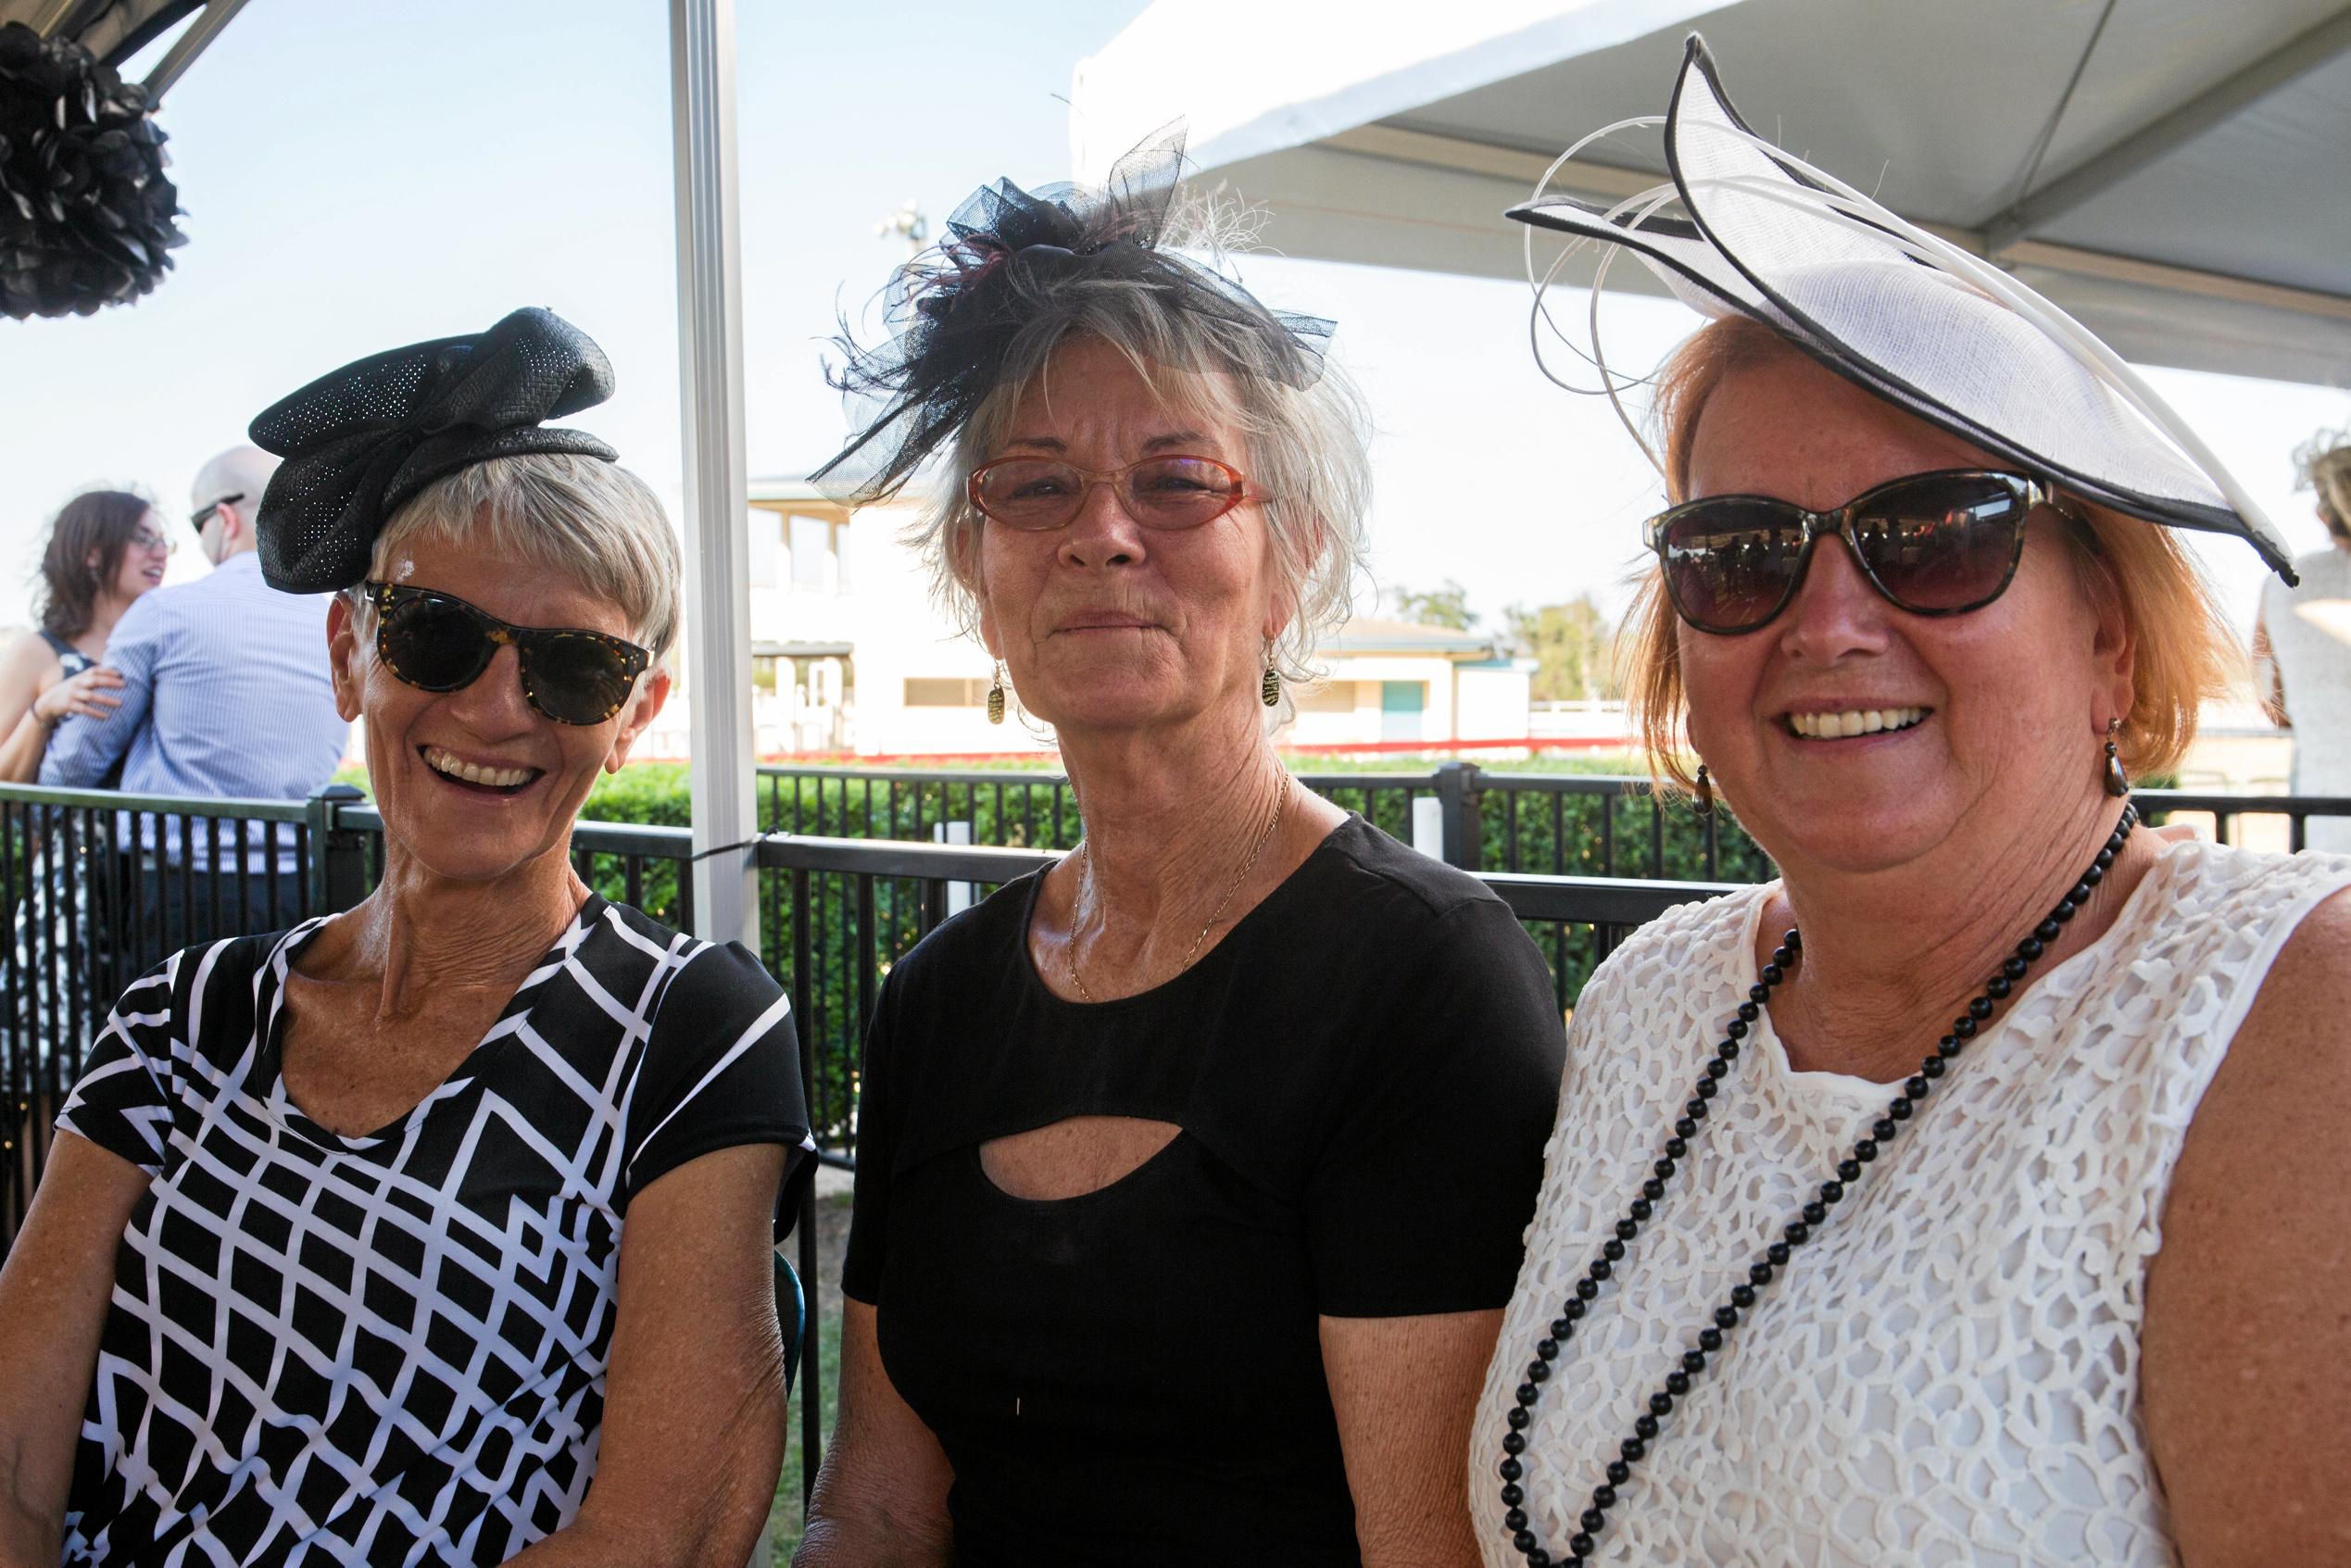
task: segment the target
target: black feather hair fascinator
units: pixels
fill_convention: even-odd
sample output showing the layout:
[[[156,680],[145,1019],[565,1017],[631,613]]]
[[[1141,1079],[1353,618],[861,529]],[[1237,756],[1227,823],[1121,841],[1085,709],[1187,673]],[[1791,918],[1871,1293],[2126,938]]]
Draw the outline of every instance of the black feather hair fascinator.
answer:
[[[477,463],[525,454],[567,454],[616,461],[614,449],[585,433],[543,425],[607,400],[614,390],[614,372],[599,346],[582,331],[544,308],[513,311],[484,332],[411,345],[355,361],[304,386],[257,416],[248,432],[254,444],[286,459],[271,475],[255,521],[264,578],[275,588],[295,593],[326,592],[355,585],[365,578],[378,534],[398,508],[434,481]]]
[[[1062,182],[1028,193],[1006,179],[980,188],[956,210],[939,245],[899,269],[886,291],[885,317],[893,335],[873,348],[860,347],[846,327],[836,342],[845,362],[827,368],[828,382],[843,393],[854,433],[842,449],[810,476],[842,499],[865,502],[892,495],[965,423],[1000,383],[1022,332],[1093,287],[1142,287],[1177,312],[1201,314],[1258,337],[1279,381],[1301,390],[1318,380],[1331,321],[1270,309],[1214,266],[1179,253],[1167,243],[1184,163],[1184,132],[1173,126],[1121,157],[1100,189]]]

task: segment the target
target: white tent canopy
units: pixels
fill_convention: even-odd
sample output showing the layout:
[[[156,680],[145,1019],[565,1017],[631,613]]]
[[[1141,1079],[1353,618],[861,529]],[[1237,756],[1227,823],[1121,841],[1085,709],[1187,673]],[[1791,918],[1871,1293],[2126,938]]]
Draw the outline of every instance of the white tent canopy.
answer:
[[[1523,277],[1522,234],[1500,213],[1526,197],[1558,152],[1609,121],[1663,112],[1688,31],[1704,31],[1740,109],[1763,132],[1907,216],[2000,261],[2136,361],[2351,386],[2351,10],[2339,0],[1980,0],[1898,6],[1880,0],[1498,0],[1335,8],[1313,0],[1159,0],[1075,75],[1072,152],[1079,179],[1098,180],[1120,153],[1171,119],[1187,119],[1199,167],[1272,214],[1264,243],[1288,255],[1492,277]],[[1655,132],[1633,131],[1587,150],[1553,188],[1619,198],[1663,178]],[[1653,287],[1643,268],[1617,267],[1610,282]]]
[[[758,832],[752,729],[748,582],[740,289],[739,183],[735,151],[735,0],[669,0],[685,489],[685,556],[696,567],[687,584],[687,690],[697,762],[691,773],[693,911],[697,934],[758,949],[760,934],[755,847]],[[109,62],[126,64],[143,49],[170,41],[145,83],[157,96],[182,75],[236,15],[246,0],[0,0],[0,23],[20,21],[46,37],[70,37]]]

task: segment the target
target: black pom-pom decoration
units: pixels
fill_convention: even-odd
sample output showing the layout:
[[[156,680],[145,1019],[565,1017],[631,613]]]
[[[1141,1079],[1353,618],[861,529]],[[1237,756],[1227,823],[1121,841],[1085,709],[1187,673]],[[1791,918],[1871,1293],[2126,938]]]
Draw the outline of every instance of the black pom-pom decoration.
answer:
[[[128,302],[149,293],[172,265],[168,251],[185,243],[173,220],[179,214],[177,189],[166,176],[165,133],[154,124],[148,94],[69,39],[44,40],[21,22],[0,23],[0,316],[15,319],[91,314],[105,306]]]

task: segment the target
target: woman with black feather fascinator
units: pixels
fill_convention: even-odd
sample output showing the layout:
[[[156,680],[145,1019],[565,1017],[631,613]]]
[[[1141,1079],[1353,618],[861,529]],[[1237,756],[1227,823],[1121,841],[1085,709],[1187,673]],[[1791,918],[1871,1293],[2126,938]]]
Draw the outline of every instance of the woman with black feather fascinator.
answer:
[[[1018,706],[1056,736],[1085,820],[1080,848],[943,925],[889,973],[865,1049],[854,1221],[846,1266],[841,1415],[798,1562],[1466,1564],[1476,1560],[1460,1475],[1477,1380],[1516,1272],[1560,1067],[1563,1034],[1543,962],[1507,909],[1473,879],[1410,850],[1296,784],[1270,744],[1283,693],[1347,610],[1369,491],[1359,400],[1324,354],[1330,324],[1267,309],[1222,266],[1213,207],[1184,197],[1180,134],[1164,134],[1120,161],[1103,189],[984,187],[886,295],[894,336],[836,370],[860,429],[818,475],[855,500],[900,492],[937,457],[916,530],[942,596],[999,662],[991,717]]]

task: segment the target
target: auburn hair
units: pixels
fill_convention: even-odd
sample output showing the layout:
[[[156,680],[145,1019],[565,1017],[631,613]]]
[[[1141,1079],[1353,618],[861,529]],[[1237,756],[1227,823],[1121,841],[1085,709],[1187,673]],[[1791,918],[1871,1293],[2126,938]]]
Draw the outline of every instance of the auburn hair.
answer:
[[[2073,557],[2086,591],[2096,593],[2101,573],[2116,596],[2132,649],[2133,703],[2116,739],[2124,768],[2134,779],[2173,772],[2194,741],[2200,707],[2244,660],[2242,648],[2196,565],[2171,530],[2068,495],[2095,542],[2095,550],[2077,546]],[[1660,788],[1693,788],[1686,745],[1686,693],[1678,656],[1678,622],[1654,565],[1642,576],[1616,642],[1630,722]],[[1773,329],[1751,317],[1735,316],[1716,320],[1679,345],[1654,377],[1652,410],[1670,503],[1686,499],[1692,446],[1703,408],[1729,374],[1785,356],[1810,358]]]

